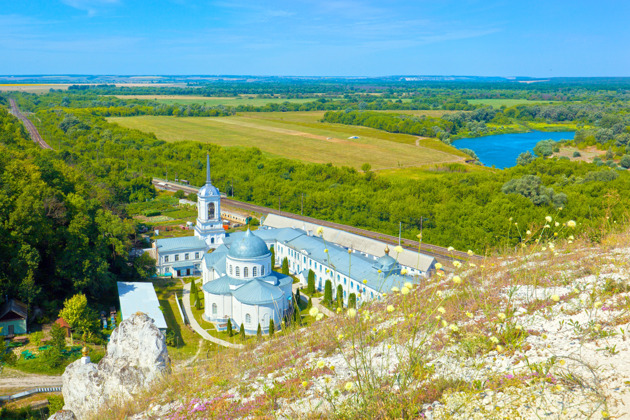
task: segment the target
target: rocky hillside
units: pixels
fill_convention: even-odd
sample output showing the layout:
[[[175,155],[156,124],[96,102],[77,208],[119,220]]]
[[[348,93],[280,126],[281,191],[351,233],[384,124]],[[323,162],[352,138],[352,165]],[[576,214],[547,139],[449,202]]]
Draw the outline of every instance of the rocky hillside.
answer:
[[[630,232],[608,234],[597,244],[578,238],[581,230],[571,221],[557,223],[550,217],[523,233],[523,245],[508,256],[489,257],[482,263],[455,263],[455,274],[441,272],[419,286],[393,290],[384,300],[320,320],[307,329],[290,329],[243,351],[221,349],[186,366],[174,367],[174,373],[131,403],[102,410],[95,418],[169,419],[262,417],[277,418],[505,418],[630,418],[630,353],[628,334],[630,319],[629,281]],[[557,242],[555,232],[573,229],[576,238]]]

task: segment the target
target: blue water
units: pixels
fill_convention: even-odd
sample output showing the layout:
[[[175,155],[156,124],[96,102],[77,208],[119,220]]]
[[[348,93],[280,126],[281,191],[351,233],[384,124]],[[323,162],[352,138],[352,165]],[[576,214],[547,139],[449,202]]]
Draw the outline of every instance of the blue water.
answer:
[[[453,141],[452,145],[459,149],[466,148],[473,150],[477,155],[480,161],[486,166],[494,166],[501,169],[509,167],[515,166],[518,155],[528,150],[533,153],[533,148],[539,141],[551,139],[556,141],[566,139],[573,139],[576,132],[549,132],[534,131],[526,133],[506,134],[495,135],[473,138],[465,138]]]

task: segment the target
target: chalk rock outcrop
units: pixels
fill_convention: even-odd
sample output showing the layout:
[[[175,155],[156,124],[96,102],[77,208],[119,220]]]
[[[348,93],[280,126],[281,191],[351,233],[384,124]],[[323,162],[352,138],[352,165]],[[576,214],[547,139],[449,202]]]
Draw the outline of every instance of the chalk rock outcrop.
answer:
[[[61,410],[57,412],[50,416],[48,420],[77,420],[76,417],[72,411],[66,410]]]
[[[62,391],[65,403],[64,410],[71,410],[79,420],[85,418],[88,413],[97,413],[100,407],[107,402],[122,401],[130,398],[147,387],[156,379],[170,372],[170,362],[164,336],[147,315],[138,313],[123,322],[112,332],[105,357],[97,364],[83,362],[78,360],[67,367],[62,377]]]

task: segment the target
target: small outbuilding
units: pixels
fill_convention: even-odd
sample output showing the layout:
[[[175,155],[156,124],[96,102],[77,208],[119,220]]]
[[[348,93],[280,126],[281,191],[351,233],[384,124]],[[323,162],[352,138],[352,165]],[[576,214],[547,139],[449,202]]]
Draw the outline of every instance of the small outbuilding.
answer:
[[[60,316],[54,323],[58,325],[65,331],[66,337],[70,337],[71,332],[71,328],[67,322],[62,318]]]
[[[138,312],[142,312],[152,318],[156,326],[164,333],[167,329],[167,325],[163,314],[160,307],[156,292],[152,283],[138,282],[117,282],[122,319],[123,321],[127,319]]]
[[[17,334],[27,334],[27,305],[15,299],[10,299],[0,307],[0,336],[13,336]]]

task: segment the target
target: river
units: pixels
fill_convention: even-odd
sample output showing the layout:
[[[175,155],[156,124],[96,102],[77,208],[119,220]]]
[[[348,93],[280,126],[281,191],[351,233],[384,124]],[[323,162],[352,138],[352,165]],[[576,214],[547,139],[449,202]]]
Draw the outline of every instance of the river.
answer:
[[[575,132],[551,132],[534,131],[526,133],[503,134],[472,138],[466,138],[454,140],[452,144],[459,149],[465,148],[473,150],[484,165],[491,166],[502,169],[515,166],[518,155],[528,150],[533,153],[533,148],[539,141],[551,139],[557,141],[565,139],[573,139]]]

